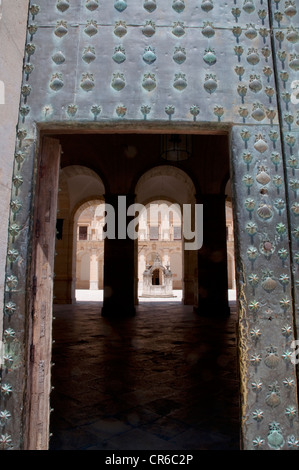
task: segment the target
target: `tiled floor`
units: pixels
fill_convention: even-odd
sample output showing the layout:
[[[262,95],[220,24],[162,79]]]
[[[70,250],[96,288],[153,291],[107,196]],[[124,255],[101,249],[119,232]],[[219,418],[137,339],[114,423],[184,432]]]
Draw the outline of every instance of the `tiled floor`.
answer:
[[[191,307],[183,306],[179,303],[140,303],[136,317],[125,320],[110,321],[100,315],[101,302],[79,302],[75,305],[55,306],[53,328],[53,358],[52,383],[54,387],[51,397],[51,405],[54,410],[51,415],[51,433],[50,450],[233,450],[239,448],[239,416],[236,337],[236,315],[234,307],[229,318],[204,318],[196,315]]]

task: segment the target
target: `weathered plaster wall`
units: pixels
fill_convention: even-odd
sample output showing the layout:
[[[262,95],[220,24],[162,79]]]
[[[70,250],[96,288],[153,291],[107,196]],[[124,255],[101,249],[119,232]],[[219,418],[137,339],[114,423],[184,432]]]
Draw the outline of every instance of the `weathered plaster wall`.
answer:
[[[15,136],[18,119],[18,111],[19,107],[21,82],[28,12],[28,0],[1,0],[0,5],[0,41],[1,45],[0,52],[0,78],[1,82],[0,111],[0,140],[1,144],[0,155],[0,198],[1,202],[0,211],[0,218],[1,222],[0,233],[0,324],[2,325],[3,302],[5,270],[7,247],[7,234],[9,214],[9,205],[11,194],[11,186],[15,144]],[[0,340],[2,336],[2,327],[0,333]]]
[[[285,166],[276,162],[297,149],[289,137],[289,124],[280,111],[286,98],[282,95],[277,106],[276,95],[281,88],[289,86],[277,59],[282,42],[288,56],[289,80],[298,71],[290,66],[298,43],[298,5],[293,1],[237,0],[224,1],[200,0],[177,1],[156,0],[117,0],[108,4],[102,0],[50,0],[37,0],[31,4],[30,10],[14,177],[10,238],[9,242],[10,258],[8,265],[6,312],[16,336],[16,344],[21,345],[24,338],[24,299],[26,288],[27,249],[30,244],[28,215],[30,211],[37,132],[36,122],[45,126],[64,125],[70,128],[91,127],[95,130],[104,124],[119,127],[143,125],[161,129],[182,128],[191,132],[231,129],[232,170],[235,213],[235,227],[237,234],[238,296],[240,304],[240,356],[241,360],[243,445],[247,449],[286,449],[299,448],[296,377],[295,368],[291,361],[291,342],[294,337],[292,290],[295,280],[296,242],[291,257],[288,237],[289,223],[287,206],[288,198],[295,197],[289,178],[287,196],[285,192]],[[19,365],[7,372],[7,380],[20,380],[23,356],[21,351],[11,362]],[[20,446],[13,418],[6,430],[13,447]],[[280,10],[284,19],[272,29],[271,15]],[[12,394],[7,409],[11,409],[23,397]],[[294,117],[291,135],[298,136],[298,125]],[[287,28],[291,20],[296,27],[289,38]],[[276,29],[284,33],[283,41],[274,36]],[[289,6],[296,9],[291,19],[287,13]],[[280,141],[281,124],[284,128],[283,148]],[[288,177],[293,168],[288,168]]]

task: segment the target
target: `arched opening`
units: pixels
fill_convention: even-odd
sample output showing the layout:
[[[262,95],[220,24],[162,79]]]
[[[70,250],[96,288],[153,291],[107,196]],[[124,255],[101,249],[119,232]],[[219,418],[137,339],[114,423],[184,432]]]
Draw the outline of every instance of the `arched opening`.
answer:
[[[144,210],[139,214],[138,233],[138,297],[139,301],[147,301],[151,298],[156,301],[160,298],[181,301],[182,297],[183,275],[183,252],[182,229],[182,222],[180,205],[171,203],[163,198],[159,200],[154,200],[144,206]],[[164,274],[165,268],[171,278],[167,284]],[[150,288],[150,285],[163,286],[159,289]],[[148,275],[152,275],[150,284],[149,282]],[[170,285],[166,288],[166,284]]]
[[[229,377],[235,380],[235,349],[230,346],[235,340],[234,318],[228,319],[223,313],[225,302],[220,301],[217,310],[213,302],[213,295],[226,286],[221,277],[227,267],[222,251],[225,244],[225,198],[222,189],[222,167],[211,161],[212,157],[221,156],[221,163],[228,162],[219,150],[225,148],[223,139],[195,136],[198,158],[192,158],[180,166],[161,162],[159,154],[159,135],[102,135],[74,136],[61,136],[63,150],[60,192],[58,234],[56,246],[57,256],[64,256],[67,268],[67,286],[71,293],[76,291],[75,258],[75,243],[95,235],[91,228],[78,229],[79,216],[97,200],[115,210],[117,239],[105,240],[104,287],[103,304],[106,308],[105,314],[99,315],[99,306],[78,302],[74,305],[57,305],[55,310],[53,360],[55,364],[52,377],[55,388],[51,402],[53,407],[51,448],[81,448],[75,436],[79,426],[88,441],[87,445],[99,448],[122,448],[135,444],[134,436],[141,436],[146,447],[153,449],[156,443],[174,448],[203,448],[202,435],[215,437],[218,431],[224,433],[227,440],[223,447],[235,446],[238,436],[231,418],[237,411],[234,386],[226,380],[229,368]],[[202,202],[207,205],[206,217],[208,240],[203,250],[184,250],[183,245],[186,241],[183,224],[181,231],[182,252],[166,253],[163,267],[182,266],[182,303],[167,302],[146,305],[138,300],[138,237],[133,240],[122,232],[122,216],[133,203],[145,206],[158,201],[176,205],[180,208]],[[85,169],[81,180],[78,165],[66,165],[73,160],[78,164],[84,160],[77,149],[88,148],[85,164],[98,170]],[[225,425],[206,416],[206,408],[223,410]],[[161,216],[159,220],[161,241],[166,241],[168,227]],[[152,247],[144,258],[144,264],[154,263],[157,250]],[[205,318],[198,298],[204,294],[208,297]],[[58,293],[63,280],[60,272],[56,270],[56,287]],[[170,437],[162,424],[170,419]],[[159,283],[165,281],[166,271],[159,272]],[[135,317],[131,315],[132,299],[136,301]],[[211,283],[216,274],[222,285]],[[174,227],[176,218],[172,215],[168,223]],[[174,421],[180,423],[178,434],[173,426]],[[102,182],[96,174],[104,174],[105,188]],[[64,239],[66,226],[68,230],[68,243]],[[199,181],[205,184],[203,197]],[[215,173],[209,180],[210,165]],[[72,443],[68,442],[68,435],[75,437]],[[135,148],[128,158],[127,149]],[[132,154],[144,157],[134,160]],[[82,265],[89,265],[87,257]],[[214,313],[224,316],[212,318]],[[218,389],[227,391],[219,395]],[[192,433],[193,443],[188,439]],[[228,424],[233,428],[227,432]],[[61,295],[62,303],[67,303]]]
[[[144,173],[137,182],[135,190],[137,203],[144,205],[145,209],[139,214],[138,261],[138,285],[139,301],[148,297],[148,293],[142,296],[143,286],[143,274],[148,266],[153,266],[154,259],[148,258],[154,253],[159,256],[164,267],[168,266],[172,274],[173,293],[171,293],[172,300],[183,300],[184,305],[195,305],[197,296],[197,250],[189,251],[184,249],[183,208],[189,205],[193,214],[196,201],[196,189],[194,183],[185,171],[172,165],[162,165],[153,168]],[[160,298],[158,294],[151,299],[153,300]]]
[[[103,203],[103,196],[105,192],[103,183],[99,176],[92,170],[86,167],[79,165],[71,165],[61,169],[59,178],[56,248],[55,267],[54,294],[54,303],[59,304],[70,304],[76,302],[77,274],[81,273],[81,287],[86,288],[90,280],[90,273],[96,277],[98,271],[95,265],[98,265],[99,252],[92,253],[92,232],[93,228],[84,222],[87,215],[94,210],[93,208]],[[89,260],[86,252],[87,242],[89,242]]]
[[[76,226],[74,229],[77,235],[76,242],[76,300],[79,301],[83,300],[88,301],[99,301],[103,299],[104,276],[104,236],[105,214],[105,205],[103,201],[99,200],[91,200],[80,207],[75,214],[74,223]]]

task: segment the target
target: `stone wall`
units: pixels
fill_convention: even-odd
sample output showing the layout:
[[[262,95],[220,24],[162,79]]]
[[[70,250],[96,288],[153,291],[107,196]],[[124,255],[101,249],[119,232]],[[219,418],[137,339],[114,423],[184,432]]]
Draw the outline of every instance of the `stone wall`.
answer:
[[[0,139],[1,143],[0,156],[0,198],[1,202],[0,213],[1,226],[0,231],[0,324],[2,325],[3,302],[5,270],[7,246],[7,236],[9,212],[9,205],[11,194],[11,186],[15,144],[15,131],[18,120],[18,112],[20,97],[20,91],[22,76],[22,72],[28,12],[28,0],[1,0],[0,5],[0,41],[2,45],[0,53]],[[2,327],[0,330],[0,340],[2,336]]]

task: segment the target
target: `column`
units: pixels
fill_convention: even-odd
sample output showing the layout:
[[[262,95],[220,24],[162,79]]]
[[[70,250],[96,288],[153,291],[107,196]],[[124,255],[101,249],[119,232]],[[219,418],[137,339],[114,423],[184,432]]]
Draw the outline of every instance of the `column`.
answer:
[[[197,306],[197,265],[198,251],[189,250],[183,250],[183,276],[182,280],[183,288],[183,301],[184,305],[188,305]]]
[[[104,241],[104,294],[102,315],[108,317],[115,318],[131,316],[135,314],[135,240],[131,239],[127,234],[127,228],[130,218],[126,216],[128,206],[134,203],[135,196],[131,195],[117,195],[111,194],[105,196],[106,207],[110,212],[111,217],[107,219],[110,226],[106,225],[106,232],[108,228],[108,234]],[[114,209],[115,218],[114,237],[112,222],[113,210]]]
[[[98,266],[97,253],[94,251],[93,250],[90,256],[90,276],[89,289],[92,290],[97,290],[98,288]]]
[[[214,316],[224,316],[229,314],[228,289],[227,256],[226,229],[225,200],[225,195],[219,195],[212,194],[208,195],[204,195],[202,199],[203,207],[203,246],[198,252],[198,304],[196,309],[199,314]]]

